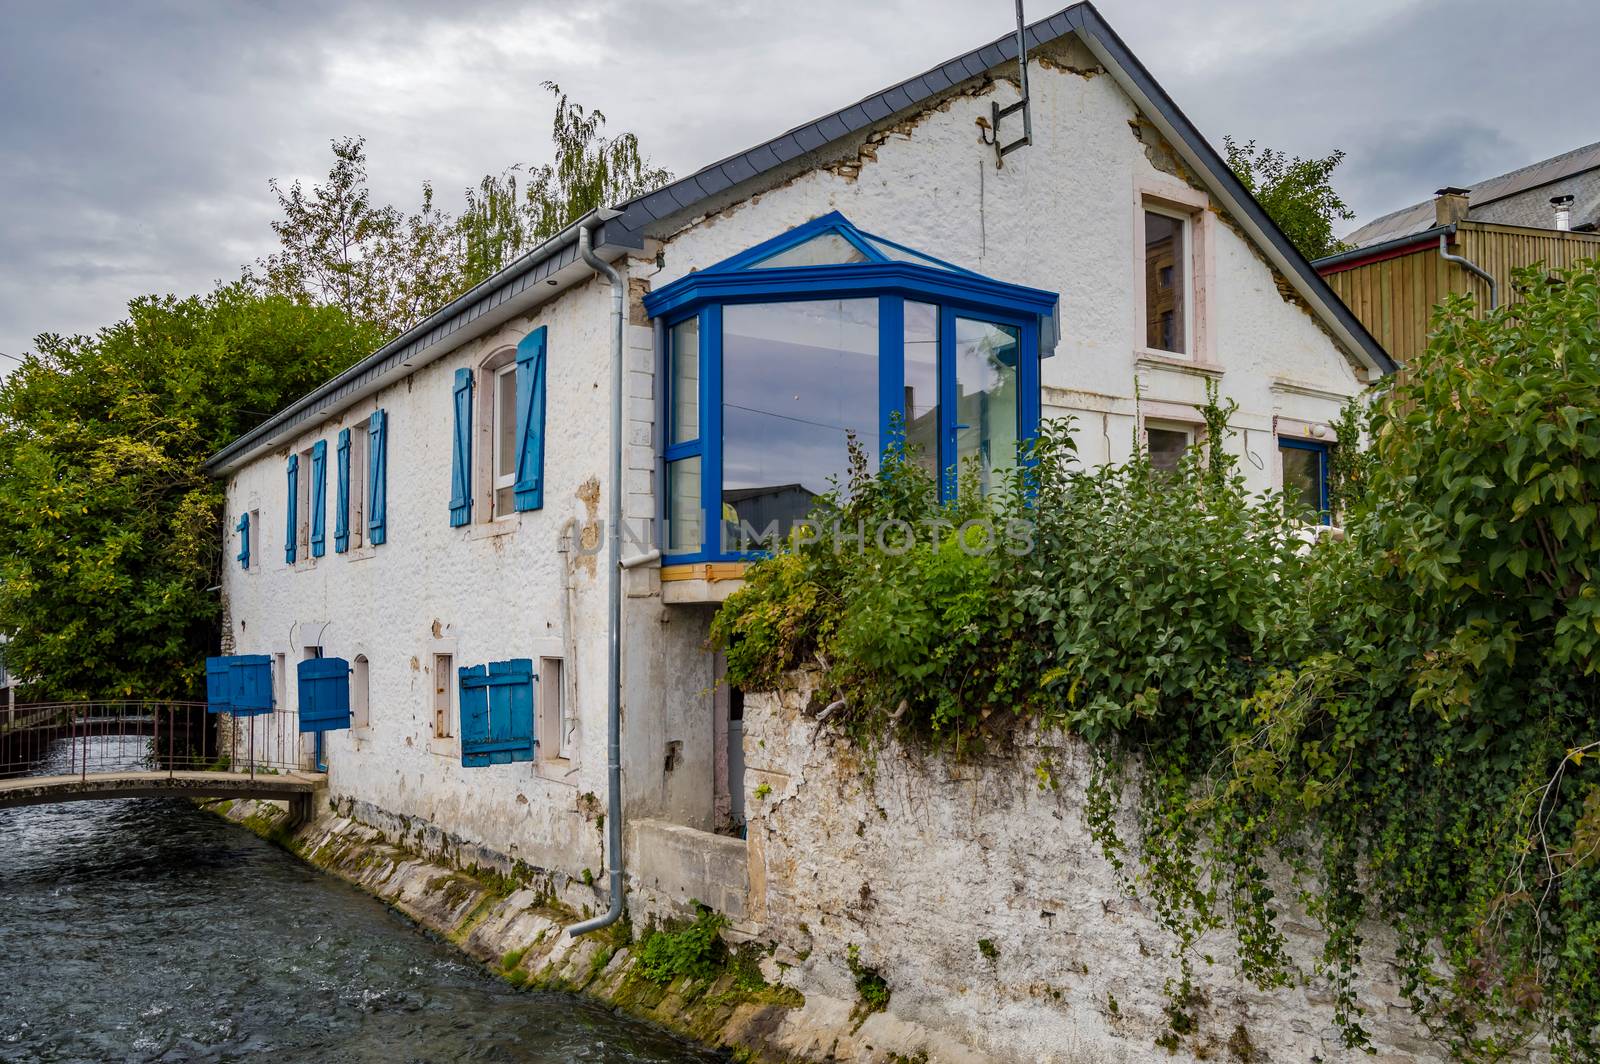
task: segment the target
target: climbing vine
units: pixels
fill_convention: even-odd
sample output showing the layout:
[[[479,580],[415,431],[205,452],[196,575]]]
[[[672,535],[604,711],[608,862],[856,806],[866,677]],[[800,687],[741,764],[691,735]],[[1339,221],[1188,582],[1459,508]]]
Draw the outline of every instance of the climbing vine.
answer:
[[[1047,424],[1023,467],[981,493],[982,469],[962,469],[958,498],[944,503],[913,455],[894,448],[874,476],[858,451],[849,480],[821,498],[811,528],[755,567],[712,625],[736,684],[771,688],[800,665],[822,670],[829,721],[868,745],[890,734],[956,755],[1005,743],[1019,725],[1072,731],[1092,746],[1096,765],[1085,796],[1090,826],[1107,858],[1168,931],[1179,974],[1167,985],[1172,1039],[1192,1031],[1206,933],[1229,928],[1241,974],[1263,989],[1298,979],[1280,925],[1288,909],[1303,910],[1323,932],[1314,974],[1329,987],[1345,1044],[1369,1044],[1360,998],[1364,921],[1388,922],[1400,943],[1391,958],[1414,1014],[1460,1060],[1492,1060],[1542,1035],[1562,1060],[1594,1060],[1600,1049],[1600,479],[1600,276],[1593,265],[1556,274],[1520,273],[1520,301],[1480,319],[1464,298],[1442,307],[1428,352],[1370,408],[1349,407],[1335,424],[1334,488],[1345,537],[1307,537],[1275,494],[1251,494],[1224,447],[1230,410],[1212,393],[1203,412],[1210,446],[1164,473],[1139,454],[1127,465],[1087,470],[1075,462],[1070,424]],[[875,550],[872,531],[887,524],[919,533]],[[1118,815],[1130,805],[1138,828],[1126,838]]]

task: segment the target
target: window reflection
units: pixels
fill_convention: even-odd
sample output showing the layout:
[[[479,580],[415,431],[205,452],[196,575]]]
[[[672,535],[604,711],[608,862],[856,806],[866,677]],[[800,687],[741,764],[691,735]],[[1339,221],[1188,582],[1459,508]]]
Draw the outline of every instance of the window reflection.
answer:
[[[846,433],[854,432],[875,471],[880,450],[878,372],[878,300],[874,298],[725,306],[723,313],[723,457],[722,512],[728,549],[752,549],[741,544],[741,528],[750,527],[744,538],[766,535],[769,529],[782,537],[809,512],[813,498],[847,475]]]
[[[1326,512],[1327,450],[1315,445],[1295,445],[1280,443],[1280,452],[1283,474],[1283,488],[1287,510],[1290,515],[1307,523],[1327,523],[1331,518]]]
[[[852,243],[836,233],[826,233],[786,250],[775,254],[754,264],[755,269],[845,264],[871,261],[868,256]]]
[[[698,550],[703,542],[702,474],[701,457],[697,455],[668,463],[668,536],[667,551],[674,552]]]
[[[690,318],[673,327],[671,338],[672,363],[670,384],[672,397],[671,426],[670,442],[694,441],[699,435],[699,365],[698,318]]]
[[[955,324],[955,347],[957,398],[954,457],[960,476],[967,473],[970,459],[975,461],[982,491],[992,490],[1005,470],[1015,467],[1017,461],[1018,425],[1018,389],[1017,374],[1020,339],[1017,327],[958,317]]]
[[[1185,280],[1184,223],[1180,218],[1145,210],[1145,300],[1146,346],[1151,349],[1176,353],[1186,353],[1185,316]]]
[[[913,462],[933,475],[937,474],[939,458],[938,407],[938,306],[907,301],[904,305],[904,394],[903,399],[905,443]]]

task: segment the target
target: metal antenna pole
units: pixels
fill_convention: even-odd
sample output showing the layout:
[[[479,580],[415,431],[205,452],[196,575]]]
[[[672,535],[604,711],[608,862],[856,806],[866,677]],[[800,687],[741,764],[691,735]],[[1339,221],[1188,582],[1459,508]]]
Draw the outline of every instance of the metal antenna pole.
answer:
[[[1024,129],[1022,143],[1031,145],[1031,109],[1028,105],[1030,100],[1029,92],[1025,18],[1023,0],[1016,0],[1017,42],[1019,68],[1020,90],[1023,105],[1022,114]]]
[[[992,144],[995,152],[997,169],[1002,168],[1004,157],[1014,150],[1032,144],[1031,123],[1031,112],[1028,82],[1026,36],[1026,26],[1022,0],[1016,0],[1017,40],[1019,71],[1019,101],[1003,108],[997,102],[991,104],[991,130],[985,134],[985,141]],[[1008,144],[1004,142],[1000,132],[1001,120],[1020,111],[1024,130],[1020,137]]]

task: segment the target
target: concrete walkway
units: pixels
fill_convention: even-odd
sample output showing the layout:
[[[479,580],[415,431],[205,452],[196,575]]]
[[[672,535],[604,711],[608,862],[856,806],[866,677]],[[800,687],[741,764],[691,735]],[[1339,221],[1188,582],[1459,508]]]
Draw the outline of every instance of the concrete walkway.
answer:
[[[199,798],[259,798],[307,802],[316,789],[326,785],[326,774],[306,772],[257,773],[254,778],[244,773],[212,771],[130,771],[48,776],[30,776],[0,781],[0,808],[90,800],[169,796]]]

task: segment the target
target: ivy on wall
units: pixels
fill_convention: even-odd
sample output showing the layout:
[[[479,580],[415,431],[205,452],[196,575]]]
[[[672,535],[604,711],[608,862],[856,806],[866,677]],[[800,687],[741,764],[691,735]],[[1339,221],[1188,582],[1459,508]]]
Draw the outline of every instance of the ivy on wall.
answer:
[[[1168,987],[1174,1038],[1187,1032],[1203,966],[1201,935],[1229,927],[1243,975],[1264,989],[1296,978],[1278,923],[1291,903],[1309,913],[1324,933],[1316,974],[1334,991],[1336,1018],[1348,1046],[1368,1044],[1358,997],[1364,919],[1382,919],[1396,930],[1403,993],[1437,1040],[1461,1060],[1493,1060],[1542,1034],[1564,1060],[1600,1056],[1600,385],[1600,275],[1593,264],[1552,276],[1529,270],[1516,278],[1525,299],[1481,319],[1464,297],[1441,307],[1428,353],[1369,411],[1349,409],[1336,427],[1335,490],[1346,536],[1319,538],[1294,523],[1277,494],[1250,494],[1222,445],[1160,473],[1142,455],[1126,466],[1087,470],[1076,464],[1067,424],[1047,425],[1026,466],[985,497],[976,491],[977,469],[963,470],[960,497],[946,504],[912,455],[889,453],[875,477],[857,452],[850,481],[821,499],[811,530],[756,566],[713,623],[735,684],[767,689],[801,664],[821,667],[833,696],[827,716],[864,744],[891,732],[951,754],[1002,744],[1019,723],[1072,731],[1093,745],[1098,763],[1085,800],[1102,850],[1169,929],[1180,973]],[[1204,412],[1213,443],[1226,440],[1228,410],[1213,398]],[[1135,838],[1119,833],[1117,811],[1130,802],[1138,814]],[[1280,896],[1267,866],[1287,865],[1291,895]]]

